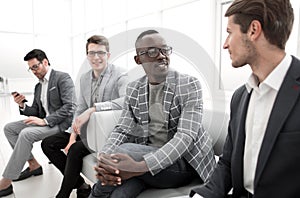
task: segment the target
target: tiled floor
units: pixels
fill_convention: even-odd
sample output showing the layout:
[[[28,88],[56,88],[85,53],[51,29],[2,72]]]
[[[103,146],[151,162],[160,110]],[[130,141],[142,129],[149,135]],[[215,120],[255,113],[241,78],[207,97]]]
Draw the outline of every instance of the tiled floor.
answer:
[[[34,155],[39,162],[43,166],[43,170],[44,174],[40,176],[31,177],[23,181],[13,182],[14,194],[5,197],[8,198],[51,198],[55,196],[59,189],[62,179],[62,175],[52,164],[48,164],[48,159],[43,153],[40,146],[40,142],[36,142],[38,143],[34,143],[33,151],[32,151]],[[11,154],[12,150],[3,132],[3,128],[6,123],[24,118],[19,115],[18,109],[14,102],[8,97],[2,96],[0,102],[0,165],[0,172],[2,178],[2,173]],[[76,191],[74,190],[70,197],[72,198],[76,198]],[[27,167],[27,163],[25,166]]]

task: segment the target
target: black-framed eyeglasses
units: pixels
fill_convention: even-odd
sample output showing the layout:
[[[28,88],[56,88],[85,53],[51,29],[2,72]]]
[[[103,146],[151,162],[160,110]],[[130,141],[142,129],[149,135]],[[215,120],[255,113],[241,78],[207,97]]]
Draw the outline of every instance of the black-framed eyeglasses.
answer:
[[[36,64],[31,66],[31,67],[28,68],[28,72],[31,71],[37,71],[41,63],[42,62],[40,62]]]
[[[98,56],[99,57],[103,57],[108,53],[104,51],[88,51],[87,56],[90,57],[95,57],[96,53]]]
[[[160,48],[154,47],[152,47],[147,50],[139,52],[138,53],[139,56],[146,54],[150,57],[152,58],[156,58],[159,54],[160,53],[161,53],[166,56],[169,56],[172,52],[172,47],[168,46]]]

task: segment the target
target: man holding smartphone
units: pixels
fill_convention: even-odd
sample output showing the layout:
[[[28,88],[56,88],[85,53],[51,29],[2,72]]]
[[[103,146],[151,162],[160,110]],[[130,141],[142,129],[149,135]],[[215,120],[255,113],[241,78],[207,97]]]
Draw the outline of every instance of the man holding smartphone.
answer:
[[[20,94],[17,92],[15,91],[11,93],[14,97],[15,98],[19,96],[20,96]],[[22,103],[28,102],[27,99],[26,100],[24,96],[24,100],[23,98]],[[21,97],[22,97],[23,96],[21,96]]]
[[[18,181],[23,180],[29,177],[43,174],[42,168],[41,166],[34,157],[31,152],[33,145],[33,143],[41,140],[49,136],[65,130],[70,127],[76,107],[75,100],[76,102],[74,84],[69,74],[51,69],[49,61],[46,55],[42,50],[34,49],[27,54],[23,60],[28,62],[29,68],[39,80],[34,91],[34,99],[32,105],[30,106],[25,103],[25,96],[16,92],[12,93],[15,102],[19,105],[20,113],[22,115],[29,116],[24,120],[8,123],[4,128],[4,132],[13,150],[12,154],[3,173],[3,177],[0,181],[0,197],[8,195],[13,193],[12,181]],[[27,160],[29,167],[22,171],[24,165]]]

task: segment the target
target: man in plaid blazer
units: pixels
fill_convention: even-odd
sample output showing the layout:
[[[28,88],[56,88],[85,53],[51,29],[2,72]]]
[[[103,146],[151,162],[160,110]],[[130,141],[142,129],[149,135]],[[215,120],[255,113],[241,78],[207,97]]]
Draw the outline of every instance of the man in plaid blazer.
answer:
[[[199,176],[204,183],[213,171],[215,164],[211,140],[202,126],[202,96],[200,83],[196,78],[173,71],[169,71],[170,55],[173,49],[167,45],[165,40],[156,30],[149,30],[140,34],[136,42],[136,52],[135,61],[144,68],[146,76],[128,84],[122,115],[118,124],[111,134],[99,155],[97,170],[99,182],[94,185],[90,198],[99,197],[135,197],[148,187],[171,188],[185,185],[194,178]]]

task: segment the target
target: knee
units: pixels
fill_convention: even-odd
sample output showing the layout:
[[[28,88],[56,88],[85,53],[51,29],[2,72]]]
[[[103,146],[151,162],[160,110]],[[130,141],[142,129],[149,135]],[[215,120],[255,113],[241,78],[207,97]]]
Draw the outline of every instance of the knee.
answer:
[[[14,130],[12,126],[14,125],[11,123],[9,123],[5,125],[3,129],[6,136],[6,137],[10,135],[10,133],[11,135]]]
[[[41,145],[41,147],[44,153],[48,151],[50,149],[52,149],[50,148],[54,146],[51,145],[51,141],[49,141],[49,138],[44,138],[46,139],[42,140]]]
[[[120,153],[129,154],[133,151],[133,149],[136,144],[130,143],[124,143],[122,144],[117,147],[116,148],[114,152],[116,153]]]
[[[22,129],[19,135],[18,140],[23,141],[29,142],[33,143],[34,141],[34,135],[31,130],[29,126],[28,128],[24,128],[23,131]]]
[[[75,142],[74,145],[73,143],[69,149],[68,154],[68,158],[73,159],[82,159],[84,155],[84,148],[85,150],[84,144],[81,144],[81,142]]]
[[[48,137],[42,140],[41,145],[41,147],[43,151],[45,154],[48,153],[50,152],[48,151],[60,150],[60,148],[53,143],[55,142],[51,136]]]

